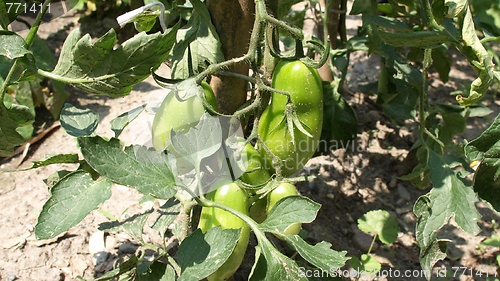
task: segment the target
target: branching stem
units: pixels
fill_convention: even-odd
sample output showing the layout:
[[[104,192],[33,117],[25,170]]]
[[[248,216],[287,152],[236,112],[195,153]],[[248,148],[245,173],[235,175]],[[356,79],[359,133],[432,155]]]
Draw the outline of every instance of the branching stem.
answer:
[[[253,63],[259,57],[257,56],[259,46],[263,33],[263,26],[267,26],[267,24],[272,24],[284,29],[291,34],[294,38],[302,40],[304,36],[301,30],[291,26],[286,23],[275,18],[268,14],[264,0],[255,0],[255,11],[256,13],[251,35],[249,48],[246,54],[240,57],[235,58],[216,64],[209,65],[207,69],[200,73],[195,77],[197,83],[201,83],[207,76],[223,71],[231,66],[244,61],[249,61]]]

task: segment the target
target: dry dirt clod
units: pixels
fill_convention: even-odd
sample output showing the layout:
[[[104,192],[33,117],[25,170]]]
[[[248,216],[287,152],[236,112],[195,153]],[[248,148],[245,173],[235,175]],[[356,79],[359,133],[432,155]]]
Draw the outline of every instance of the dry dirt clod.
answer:
[[[91,235],[89,239],[89,251],[93,258],[94,265],[97,265],[102,263],[106,261],[109,255],[109,251],[108,253],[105,246],[104,232],[102,231],[97,231]]]
[[[7,281],[13,281],[18,280],[16,274],[10,273],[9,273],[6,278]]]

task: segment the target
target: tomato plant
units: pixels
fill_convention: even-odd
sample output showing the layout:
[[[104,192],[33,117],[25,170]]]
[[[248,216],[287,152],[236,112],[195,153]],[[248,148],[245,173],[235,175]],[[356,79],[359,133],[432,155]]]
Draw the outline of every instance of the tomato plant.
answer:
[[[101,231],[124,231],[141,243],[141,250],[97,280],[149,280],[153,278],[169,280],[217,280],[229,278],[242,262],[251,232],[255,237],[255,258],[248,280],[309,280],[301,271],[303,262],[321,272],[331,272],[343,267],[348,259],[346,251],[336,251],[325,241],[312,246],[297,234],[303,225],[314,221],[321,205],[306,197],[299,196],[292,182],[309,180],[303,176],[286,179],[299,171],[318,149],[320,140],[349,140],[357,131],[356,115],[339,93],[345,79],[350,54],[358,50],[378,55],[383,63],[376,86],[377,104],[395,125],[414,122],[418,127],[412,153],[419,160],[412,172],[402,177],[421,188],[431,188],[415,202],[413,210],[418,219],[415,233],[421,252],[419,257],[423,269],[431,270],[436,262],[447,257],[437,232],[453,218],[459,227],[472,234],[479,233],[477,202],[487,200],[496,211],[500,209],[498,190],[500,116],[475,140],[458,143],[454,139],[465,130],[468,117],[484,114],[475,105],[487,95],[489,87],[500,78],[495,40],[494,20],[482,18],[476,28],[473,18],[473,7],[467,0],[391,1],[382,4],[377,1],[354,0],[350,14],[362,14],[363,25],[357,35],[347,40],[344,27],[336,50],[330,50],[329,0],[321,7],[312,7],[324,32],[319,39],[306,37],[300,28],[285,20],[293,1],[208,1],[191,0],[189,5],[179,2],[153,2],[120,16],[117,20],[121,26],[131,23],[147,31],[158,19],[162,32],[141,32],[119,45],[114,28],[96,40],[76,29],[68,35],[57,62],[46,68],[32,48],[41,19],[51,1],[47,0],[25,39],[6,28],[18,15],[7,12],[4,2],[0,3],[0,39],[2,60],[7,61],[0,88],[0,154],[7,154],[29,136],[33,118],[32,109],[15,103],[11,95],[15,84],[45,78],[73,86],[90,94],[120,97],[129,94],[133,86],[152,75],[157,84],[171,91],[154,116],[152,138],[155,149],[139,145],[126,145],[119,139],[121,131],[148,106],[142,105],[116,117],[111,123],[114,138],[95,135],[99,115],[88,109],[80,109],[68,104],[62,107],[61,126],[76,139],[81,153],[55,155],[34,164],[33,168],[62,163],[78,164],[75,170],[56,174],[50,188],[50,196],[39,215],[35,230],[37,239],[51,239],[73,227],[111,196],[111,185],[115,183],[135,189],[147,200],[158,202],[149,211],[124,220],[115,220],[100,226]],[[478,76],[456,96],[456,104],[439,104],[429,97],[429,72],[434,68],[445,81],[452,65],[445,51],[453,47],[467,58]],[[385,244],[394,242],[394,232],[387,233],[379,225],[395,221],[383,212],[367,213],[359,224],[363,231],[376,234]],[[145,243],[143,233],[150,218],[156,221],[151,227],[164,241],[177,241],[178,247]],[[287,257],[270,241],[267,232],[283,240],[296,254]],[[321,81],[317,68],[326,64],[328,70],[338,71],[332,81]],[[171,78],[160,77],[155,70],[166,61],[173,72]],[[250,5],[245,14],[220,12],[240,4]],[[194,227],[195,205],[201,206],[199,230]],[[165,15],[177,15],[181,9],[187,16],[175,23]],[[479,163],[476,172],[469,169],[467,161]],[[233,183],[218,187],[220,177]],[[146,250],[155,252],[152,258],[143,254]],[[178,157],[188,164],[180,168]],[[361,262],[368,264],[368,255]]]

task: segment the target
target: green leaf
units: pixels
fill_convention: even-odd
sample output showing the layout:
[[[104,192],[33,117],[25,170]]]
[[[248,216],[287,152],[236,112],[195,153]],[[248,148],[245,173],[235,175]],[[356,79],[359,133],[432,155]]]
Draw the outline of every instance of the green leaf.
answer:
[[[360,218],[358,220],[358,228],[362,231],[366,233],[370,233],[378,235],[378,238],[385,244],[389,244],[393,243],[397,240],[397,236],[399,231],[399,226],[397,221],[395,217],[390,214],[385,210],[373,210],[366,213]]]
[[[481,199],[487,200],[498,213],[500,210],[500,200],[499,196],[500,192],[500,153],[496,154],[495,158],[487,158],[482,161],[478,168],[474,177],[474,191],[476,191]],[[497,153],[499,150],[498,149],[500,146],[497,146]]]
[[[468,115],[470,117],[485,117],[489,115],[493,112],[493,110],[486,106],[479,104],[475,105],[474,105],[467,108],[469,112]]]
[[[450,144],[454,145],[453,142],[454,137],[464,132],[466,127],[466,121],[467,121],[462,112],[446,112],[442,112],[441,115],[445,124],[439,127],[439,137],[442,142],[446,144]]]
[[[367,273],[375,275],[375,274],[381,270],[381,264],[376,260],[374,256],[367,254],[362,254],[360,260],[356,257],[354,257],[348,262],[351,267],[358,272],[366,274]]]
[[[477,138],[472,141],[466,145],[464,149],[465,155],[469,161],[480,161],[495,154],[496,150],[498,149],[500,137],[500,113],[488,128]]]
[[[175,277],[176,277],[175,271],[171,265],[162,263],[163,262],[155,261],[153,263],[149,265],[146,272],[142,273],[138,273],[136,281],[175,281]]]
[[[119,46],[115,48],[116,40],[116,34],[113,29],[93,43],[89,34],[82,37],[80,29],[74,29],[64,43],[58,63],[52,72],[38,71],[43,75],[52,79],[71,84],[76,87],[89,93],[117,97],[127,95],[132,90],[132,86],[142,81],[150,75],[151,69],[156,69],[167,57],[175,41],[176,29],[164,34],[158,33],[149,35],[143,32],[136,35]]]
[[[160,15],[160,11],[153,11],[147,10],[149,11],[145,11],[139,15],[134,19],[134,25],[135,29],[139,32],[149,32],[154,26],[159,15]]]
[[[279,2],[278,17],[279,19],[283,19],[287,14],[289,14],[291,7],[295,4],[301,2],[300,0],[282,0],[280,1]],[[302,18],[303,20],[303,17]]]
[[[24,111],[27,106],[30,115],[34,117],[36,113],[35,111],[34,98],[35,100],[34,94],[41,91],[40,81],[26,81],[20,82],[16,85],[11,85],[11,89],[15,91],[14,97],[7,95],[5,96],[4,103],[8,109],[14,107],[21,109]],[[33,134],[34,128],[32,123],[27,123],[17,128],[16,131],[26,140],[30,139]]]
[[[429,233],[426,230],[432,210],[431,202],[428,195],[424,195],[418,198],[414,206],[414,213],[418,218],[415,235],[420,249],[419,259],[423,270],[431,272],[437,262],[446,258],[446,246],[447,240],[442,240],[437,238],[437,230]],[[430,276],[426,278],[429,280]]]
[[[450,43],[455,41],[447,35],[439,32],[433,31],[425,31],[403,32],[391,32],[379,31],[378,34],[386,44],[396,47],[410,47],[427,48],[431,48],[440,45],[444,43]]]
[[[85,8],[85,0],[68,0],[66,1],[69,6],[76,10],[80,10],[84,8]]]
[[[489,0],[475,0],[470,2],[474,11],[475,20],[479,22],[482,27],[495,36],[500,36],[500,32],[498,28],[500,25],[500,8],[498,0],[493,1]]]
[[[1,1],[3,2],[0,2],[0,24],[2,28],[6,30],[11,21],[9,18],[9,14],[7,12],[7,7],[5,1]]]
[[[122,114],[115,118],[110,122],[111,126],[111,130],[115,133],[115,138],[118,138],[121,133],[125,128],[127,126],[136,118],[142,113],[146,106],[147,105],[142,105],[140,106],[135,108],[129,111]]]
[[[37,168],[54,164],[65,164],[67,163],[72,164],[79,163],[79,158],[78,154],[75,154],[71,153],[73,154],[62,154],[52,155],[47,157],[43,160],[39,161],[33,161],[33,165],[30,167],[24,170],[36,169]]]
[[[444,0],[441,0],[437,1],[432,1],[431,5],[432,9],[436,22],[441,23],[443,22],[444,16],[446,13],[446,8],[444,5]]]
[[[496,247],[500,248],[500,236],[496,235],[492,235],[492,236],[488,238],[481,242],[482,245],[487,246]]]
[[[456,98],[458,103],[463,106],[473,105],[483,98],[491,84],[493,83],[495,70],[495,66],[492,61],[492,57],[482,44],[476,33],[474,22],[472,17],[472,13],[467,4],[466,10],[463,16],[461,30],[463,52],[474,66],[479,75],[472,83],[467,97],[457,96]]]
[[[139,241],[143,241],[142,235],[144,227],[148,218],[154,210],[149,210],[143,213],[133,215],[122,221],[118,221],[106,222],[99,224],[98,229],[102,231],[109,232],[125,232],[133,238]]]
[[[21,0],[11,0],[7,1],[0,1],[0,24],[3,29],[7,29],[8,25],[14,21],[18,15],[19,14],[25,9],[18,5],[25,3],[25,1]],[[17,8],[20,7],[22,8]]]
[[[28,135],[22,133],[23,127],[31,127],[34,120],[34,116],[31,113],[28,107],[20,105],[14,104],[9,108],[6,108],[0,101],[0,156],[7,156],[11,154],[15,147],[22,144],[32,136]]]
[[[50,175],[45,179],[43,180],[46,185],[48,186],[49,190],[58,182],[65,176],[73,172],[74,171],[64,170],[59,170]]]
[[[169,227],[176,219],[179,215],[182,207],[179,201],[175,199],[171,198],[163,205],[156,211],[158,215],[155,220],[150,226],[153,229],[158,231],[164,239],[165,234]]]
[[[202,117],[197,125],[184,134],[180,132],[172,131],[171,135],[172,145],[177,157],[190,163],[194,167],[198,170],[202,159],[215,154],[221,146],[222,140],[222,129],[218,118],[210,116],[207,112]]]
[[[89,136],[93,135],[98,125],[99,121],[99,116],[95,112],[90,109],[80,109],[68,103],[63,106],[61,113],[60,118],[61,127],[62,126],[68,134],[74,137],[80,137]]]
[[[193,6],[194,10],[189,20],[187,25],[180,29],[177,34],[177,43],[173,49],[173,56],[172,77],[182,79],[190,77],[193,74],[197,74],[200,70],[204,70],[208,65],[224,61],[224,57],[222,53],[220,41],[215,28],[212,23],[211,18],[206,6],[199,0],[190,1]],[[191,65],[193,73],[190,73]]]
[[[151,195],[157,198],[164,199],[168,199],[175,195],[176,191],[173,187],[176,183],[168,162],[167,156],[164,154],[145,147],[136,145],[124,147],[123,143],[119,139],[113,138],[107,141],[99,137],[83,137],[77,139],[83,156],[90,166],[101,175],[106,177],[112,181],[133,188],[146,195]]]
[[[30,50],[33,54],[37,68],[49,71],[55,67],[57,60],[53,51],[49,47],[46,40],[41,39],[37,34],[34,38],[33,44],[30,48]]]
[[[373,1],[369,0],[355,0],[352,5],[350,15],[356,15],[364,13],[371,9],[372,9],[372,7]]]
[[[256,260],[250,274],[249,281],[273,281],[277,280],[294,281],[303,281],[308,280],[304,273],[295,261],[284,255],[280,252],[265,238],[259,238],[259,243],[256,247]]]
[[[259,226],[262,230],[275,233],[283,233],[292,223],[311,223],[316,217],[317,213],[321,206],[319,203],[317,203],[306,197],[300,196],[290,196],[281,199],[277,202],[264,222]]]
[[[36,78],[36,69],[34,60],[32,55],[25,55],[27,56],[20,57],[16,59],[17,65],[16,69],[14,67],[13,73],[11,77],[11,87],[12,83],[32,80]],[[4,79],[12,67],[14,62],[13,60],[9,60],[6,56],[0,56],[0,82],[3,83]]]
[[[38,239],[48,239],[53,238],[72,227],[76,225],[103,202],[110,198],[111,194],[111,182],[104,180],[94,181],[88,173],[81,171],[76,171],[66,176],[51,188],[51,196],[44,205],[35,227],[35,234]]]
[[[368,15],[364,17],[364,19],[367,23],[373,24],[379,27],[391,30],[410,31],[411,31],[411,29],[406,22],[393,18],[389,17],[370,15]]]
[[[460,228],[472,234],[477,234],[480,230],[477,223],[481,217],[475,206],[478,199],[472,188],[464,183],[445,161],[446,158],[441,157],[433,151],[429,151],[429,158],[428,165],[430,169],[430,177],[433,187],[428,196],[431,209],[431,214],[427,221],[423,234],[427,246],[428,240],[432,234],[446,224],[452,217]]]
[[[463,13],[469,4],[469,0],[444,0],[444,4],[446,11],[446,16],[452,18],[456,17]]]
[[[465,156],[471,161],[481,161],[474,177],[474,189],[482,199],[488,201],[498,212],[500,209],[500,199],[498,195],[500,192],[500,115],[497,116],[493,123],[477,138],[465,146]]]
[[[33,79],[35,80],[19,82],[17,85],[11,85],[11,88],[15,90],[15,96],[12,102],[29,108],[31,115],[35,116],[36,114],[34,100],[39,94],[43,94],[42,92],[42,88],[40,84],[42,81],[39,79]],[[4,102],[6,104],[8,103],[7,98]]]
[[[449,75],[451,68],[451,60],[447,53],[448,49],[445,47],[439,47],[441,48],[436,48],[432,49],[432,56],[433,66],[436,70],[438,72],[439,76],[443,83],[446,83],[449,79]]]
[[[128,273],[134,270],[139,262],[138,257],[135,255],[131,255],[130,258],[125,261],[121,263],[119,263],[118,268],[115,269],[107,272],[103,275],[100,277],[95,279],[94,281],[117,280],[114,278],[118,277],[122,277],[118,280],[123,281],[122,278],[125,278]]]
[[[399,179],[404,180],[411,181],[414,185],[420,189],[427,189],[431,184],[429,177],[428,154],[427,147],[422,145],[417,145],[411,149],[409,155],[406,157],[412,161],[417,161],[418,163],[409,174],[405,175],[399,177]]]
[[[181,274],[178,281],[187,280],[187,281],[196,280],[200,280],[208,276],[217,270],[228,259],[236,245],[241,229],[232,229],[222,230],[219,226],[208,230],[206,234],[202,234],[201,230],[197,230],[191,235],[182,241],[178,251],[177,261],[181,269]]]
[[[323,241],[313,246],[304,241],[300,236],[296,235],[289,235],[284,237],[285,241],[287,241],[292,248],[300,254],[302,258],[303,258],[313,265],[322,270],[329,272],[333,272],[343,266],[348,259],[346,256],[347,252],[345,251],[339,252],[331,249],[331,244]]]
[[[358,120],[355,112],[341,95],[338,91],[339,82],[333,88],[329,83],[325,82],[323,84],[324,101],[323,120],[323,124],[321,136],[322,143],[327,143],[328,147],[324,149],[320,146],[319,150],[323,153],[328,153],[333,150],[348,147],[357,134],[358,126]]]
[[[418,91],[421,81],[421,72],[409,63],[401,62],[399,57],[389,57],[385,63],[385,70],[387,77],[381,77],[379,81],[379,91],[377,99],[377,103],[381,103],[385,114],[397,124],[403,126],[406,120],[415,118],[418,98],[419,94]],[[381,75],[385,72],[381,71]]]
[[[27,48],[26,44],[23,38],[15,33],[10,31],[0,30],[0,56],[4,56],[11,60],[22,57],[26,55],[31,53]]]
[[[42,96],[41,100],[42,100],[45,107],[49,110],[52,115],[54,119],[59,119],[62,108],[69,97],[69,93],[65,89],[65,84],[55,80],[51,80],[52,88],[51,86],[52,93],[41,92]]]

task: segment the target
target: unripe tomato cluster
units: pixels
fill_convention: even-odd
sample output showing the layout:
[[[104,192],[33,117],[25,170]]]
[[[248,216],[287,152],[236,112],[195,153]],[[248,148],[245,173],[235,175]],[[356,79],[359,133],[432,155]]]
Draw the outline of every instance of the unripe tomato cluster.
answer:
[[[317,71],[298,61],[280,61],[273,74],[272,87],[288,94],[273,93],[271,101],[259,118],[258,135],[265,147],[260,142],[255,149],[249,142],[240,150],[246,160],[246,168],[239,177],[242,185],[238,184],[238,181],[219,184],[214,191],[207,194],[205,198],[229,207],[252,218],[258,223],[262,223],[272,211],[277,202],[289,196],[299,195],[295,186],[287,182],[283,182],[255,202],[251,202],[250,198],[256,198],[255,191],[270,182],[273,174],[280,170],[277,177],[288,176],[300,170],[316,151],[321,134],[323,115],[323,100],[322,83]],[[185,101],[180,101],[173,95],[168,95],[156,113],[153,124],[153,146],[158,150],[169,149],[171,145],[170,134],[172,130],[185,133],[197,124],[206,111],[199,97],[194,97]],[[248,244],[250,228],[244,221],[229,212],[213,207],[202,207],[198,227],[204,233],[209,229],[220,225],[224,229],[241,229],[240,238],[231,256],[216,272],[209,276],[207,280],[225,280],[234,274],[242,262]],[[204,97],[213,108],[217,109],[214,94],[207,83],[203,83]],[[302,227],[297,223],[289,226],[285,231],[285,235],[297,235]],[[280,169],[273,167],[273,160],[278,162]],[[246,191],[247,186],[253,187]]]

